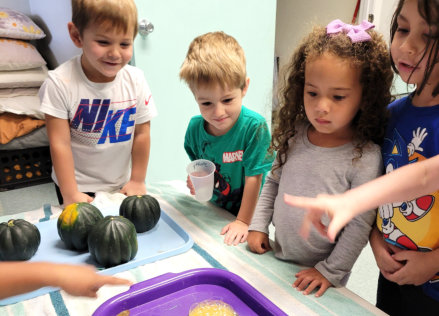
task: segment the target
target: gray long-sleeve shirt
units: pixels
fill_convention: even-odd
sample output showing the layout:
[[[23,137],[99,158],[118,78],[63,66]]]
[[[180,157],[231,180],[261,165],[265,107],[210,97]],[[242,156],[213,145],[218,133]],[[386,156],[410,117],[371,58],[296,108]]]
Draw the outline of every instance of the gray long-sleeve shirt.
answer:
[[[249,230],[269,233],[268,228],[271,221],[275,228],[275,240],[273,249],[276,257],[307,266],[313,266],[335,286],[342,286],[346,284],[352,268],[363,248],[367,244],[370,231],[376,215],[374,210],[362,214],[354,218],[342,231],[334,244],[322,236],[313,228],[307,240],[303,239],[299,234],[304,214],[303,210],[286,205],[283,200],[284,193],[302,196],[314,197],[320,193],[337,194],[358,186],[382,174],[382,161],[379,145],[369,144],[363,148],[362,157],[354,161],[354,148],[351,143],[331,148],[318,147],[310,143],[307,136],[308,125],[299,127],[296,135],[292,140],[293,144],[290,148],[287,161],[282,167],[267,175]],[[326,226],[329,221],[326,217],[323,222]]]

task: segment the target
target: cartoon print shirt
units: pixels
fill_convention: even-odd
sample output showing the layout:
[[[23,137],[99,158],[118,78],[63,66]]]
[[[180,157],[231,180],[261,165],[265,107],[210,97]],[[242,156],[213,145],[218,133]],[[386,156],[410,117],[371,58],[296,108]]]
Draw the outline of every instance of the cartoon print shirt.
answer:
[[[433,157],[439,153],[439,105],[428,107],[417,107],[412,105],[411,96],[394,101],[389,107],[391,113],[390,119],[382,149],[383,161],[386,173],[390,172],[405,165]],[[439,192],[433,192],[412,200],[386,204],[379,207],[377,218],[377,226],[383,234],[386,241],[403,249],[422,251],[429,251],[439,248],[439,205],[438,200]],[[439,292],[439,283],[436,284]],[[435,299],[439,300],[439,294]]]
[[[263,174],[263,182],[266,173],[270,170],[274,157],[267,152],[271,139],[270,133],[265,119],[257,113],[248,109],[243,106],[238,120],[227,134],[220,136],[214,136],[207,133],[204,127],[204,120],[201,115],[193,117],[189,123],[186,133],[184,147],[188,155],[191,160],[202,159],[206,159],[215,163],[216,169],[214,179],[214,192],[211,202],[227,210],[237,216],[240,207],[246,176],[252,176]]]
[[[78,189],[82,192],[90,192],[119,190],[129,179],[130,173],[131,150],[133,143],[135,125],[147,122],[158,114],[147,83],[141,70],[132,66],[127,65],[119,71],[115,79],[108,83],[95,83],[88,80],[83,71],[80,62],[80,56],[76,56],[49,73],[48,77],[40,89],[41,111],[55,117],[68,120],[70,126],[71,144],[75,168],[75,175],[78,185]],[[55,183],[59,183],[53,170],[52,177]]]

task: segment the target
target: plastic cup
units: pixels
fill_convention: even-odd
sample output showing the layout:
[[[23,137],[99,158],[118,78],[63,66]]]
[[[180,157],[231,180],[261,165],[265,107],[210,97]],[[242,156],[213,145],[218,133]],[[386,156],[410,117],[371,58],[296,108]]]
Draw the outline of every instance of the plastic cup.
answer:
[[[187,172],[189,175],[195,190],[195,198],[200,201],[209,201],[212,197],[213,193],[214,181],[214,173],[216,169],[215,164],[208,160],[203,159],[199,159],[191,162],[187,167]]]

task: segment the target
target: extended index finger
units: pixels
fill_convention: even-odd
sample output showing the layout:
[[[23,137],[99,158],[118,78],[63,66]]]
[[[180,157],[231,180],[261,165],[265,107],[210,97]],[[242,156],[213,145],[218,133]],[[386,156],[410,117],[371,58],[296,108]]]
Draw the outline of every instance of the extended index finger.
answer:
[[[301,196],[295,196],[287,194],[284,194],[284,201],[286,204],[307,210],[310,213],[312,213],[313,217],[319,217],[326,212],[326,205],[316,198],[305,197]]]
[[[99,283],[99,287],[103,285],[131,285],[134,283],[129,280],[122,278],[112,276],[102,275],[100,278]]]

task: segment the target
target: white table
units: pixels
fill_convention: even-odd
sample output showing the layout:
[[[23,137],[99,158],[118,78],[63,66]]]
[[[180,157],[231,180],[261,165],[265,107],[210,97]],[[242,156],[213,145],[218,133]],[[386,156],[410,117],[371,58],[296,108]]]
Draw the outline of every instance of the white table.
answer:
[[[289,315],[386,315],[373,305],[345,288],[330,288],[322,297],[317,298],[312,295],[306,296],[291,287],[295,274],[303,267],[276,259],[271,251],[263,255],[255,254],[249,251],[245,243],[235,247],[224,245],[223,238],[219,233],[222,227],[232,220],[233,216],[229,213],[208,203],[200,203],[187,194],[184,181],[171,181],[173,182],[159,183],[148,187],[149,193],[158,199],[163,210],[193,238],[194,244],[191,249],[183,253],[122,272],[116,275],[135,282],[139,282],[165,273],[172,272],[176,273],[191,269],[211,267],[225,269],[238,275],[249,283]],[[129,289],[125,286],[104,286],[98,292],[98,298],[94,299],[70,296],[63,291],[56,291],[31,299],[5,306],[0,306],[0,315],[29,315],[36,316],[40,315],[59,316],[76,315],[80,316],[91,315],[95,309],[108,299]],[[45,213],[43,208],[33,211],[18,214],[13,218],[23,218],[32,222],[38,222],[40,218],[50,215],[52,219],[57,217],[62,209],[53,205],[50,214]],[[5,221],[12,216],[0,217],[1,222]]]

